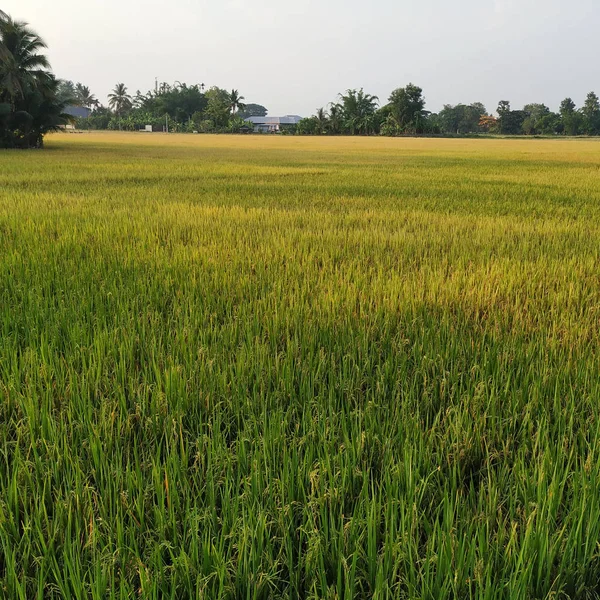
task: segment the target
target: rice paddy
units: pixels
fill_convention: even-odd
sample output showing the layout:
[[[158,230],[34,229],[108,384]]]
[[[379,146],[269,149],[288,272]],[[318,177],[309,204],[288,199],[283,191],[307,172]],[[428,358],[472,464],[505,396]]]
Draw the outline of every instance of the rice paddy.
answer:
[[[596,598],[600,596],[600,142],[576,140],[442,140],[113,134],[52,135],[44,152],[0,152],[0,597],[10,599],[331,599],[495,599]]]

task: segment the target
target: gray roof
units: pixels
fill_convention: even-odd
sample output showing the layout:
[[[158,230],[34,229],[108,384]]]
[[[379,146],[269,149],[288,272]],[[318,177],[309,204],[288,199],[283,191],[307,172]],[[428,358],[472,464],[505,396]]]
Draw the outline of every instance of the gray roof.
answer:
[[[249,117],[245,120],[254,124],[255,125],[293,125],[297,123],[303,118],[297,115],[287,115],[282,117]]]
[[[92,112],[89,108],[85,107],[75,106],[68,106],[64,109],[64,113],[74,117],[81,118],[88,118]]]

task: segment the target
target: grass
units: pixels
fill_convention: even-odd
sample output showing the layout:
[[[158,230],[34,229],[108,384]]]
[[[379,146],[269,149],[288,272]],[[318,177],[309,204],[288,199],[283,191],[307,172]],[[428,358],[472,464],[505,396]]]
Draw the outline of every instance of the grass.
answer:
[[[0,597],[10,599],[224,598],[231,599],[491,599],[598,598],[600,594],[600,277],[600,144],[591,141],[421,140],[92,134],[50,137],[45,152],[0,152]]]

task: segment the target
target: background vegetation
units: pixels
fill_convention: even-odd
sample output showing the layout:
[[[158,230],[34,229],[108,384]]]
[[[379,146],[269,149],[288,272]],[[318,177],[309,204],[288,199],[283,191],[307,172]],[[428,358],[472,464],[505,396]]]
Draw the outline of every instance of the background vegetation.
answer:
[[[367,94],[362,90],[349,90],[326,108],[319,108],[315,115],[302,121],[297,128],[297,133],[315,135],[334,134],[378,134],[390,136],[407,135],[457,135],[491,133],[505,135],[600,135],[600,101],[594,92],[588,93],[584,106],[578,109],[570,97],[561,102],[559,113],[554,113],[544,104],[535,103],[526,105],[522,110],[512,110],[509,101],[500,101],[497,110],[497,117],[489,114],[482,103],[447,105],[436,115],[425,110],[425,100],[422,88],[410,83],[406,87],[394,90],[388,98],[388,103],[378,108],[378,97]]]
[[[594,91],[588,94],[584,106],[578,109],[570,98],[563,100],[558,113],[553,113],[546,105],[537,103],[528,104],[521,110],[512,110],[510,102],[501,100],[495,116],[489,114],[482,103],[447,105],[438,113],[427,112],[423,89],[413,84],[392,91],[385,105],[379,107],[379,99],[363,90],[349,89],[327,107],[318,109],[314,116],[302,120],[298,125],[286,131],[303,135],[382,135],[386,136],[443,135],[459,136],[473,134],[526,135],[600,135],[600,101]],[[123,84],[118,84],[109,97],[111,110],[95,104],[78,103],[95,109],[90,118],[77,120],[77,126],[83,129],[123,129],[131,131],[139,130],[149,124],[161,131],[166,128],[165,116],[174,132],[240,132],[247,116],[267,116],[267,109],[261,105],[240,103],[244,99],[236,89],[229,92],[214,87],[204,93],[202,85],[189,86],[178,83],[172,86],[164,83],[144,96],[139,92],[132,98]],[[68,90],[77,88],[70,82],[62,82]],[[120,104],[115,104],[115,98],[120,98]]]
[[[8,15],[0,10],[0,147],[23,148],[42,147],[44,134],[67,123],[66,117],[63,113],[66,104],[59,96],[59,84],[50,71],[48,59],[41,53],[46,47],[44,41],[25,23],[11,19]]]
[[[215,87],[205,90],[205,84],[162,83],[144,94],[138,90],[133,97],[124,83],[117,83],[108,96],[108,107],[103,106],[87,86],[67,80],[57,81],[50,72],[48,59],[39,52],[46,47],[43,40],[24,23],[16,22],[0,11],[0,147],[41,147],[45,133],[66,124],[65,107],[73,105],[92,110],[90,117],[73,119],[79,129],[137,131],[151,126],[154,131],[209,133],[214,132],[240,133],[249,131],[245,117],[267,115],[267,108],[258,104],[245,104],[245,98],[235,89],[228,91]],[[496,116],[489,114],[482,103],[447,105],[436,115],[427,111],[422,89],[412,83],[391,92],[387,103],[380,106],[378,98],[359,89],[349,89],[327,107],[318,109],[315,115],[304,119],[296,126],[286,127],[285,132],[303,135],[463,135],[489,133],[505,135],[600,135],[600,101],[594,91],[588,94],[584,106],[578,109],[570,97],[562,102],[558,113],[553,113],[546,105],[538,103],[527,104],[522,110],[512,110],[509,101],[500,101]]]
[[[596,598],[600,592],[599,327],[600,189],[598,144],[590,141],[420,140],[334,138],[192,136],[144,137],[126,133],[51,137],[48,153],[0,153],[0,596],[7,598],[464,598]]]

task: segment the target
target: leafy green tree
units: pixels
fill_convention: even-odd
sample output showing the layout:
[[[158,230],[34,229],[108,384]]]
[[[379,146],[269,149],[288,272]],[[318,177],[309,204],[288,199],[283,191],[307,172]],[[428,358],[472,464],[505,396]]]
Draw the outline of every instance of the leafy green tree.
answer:
[[[338,103],[331,103],[329,107],[329,129],[331,134],[337,134],[341,133],[343,125],[343,107]]]
[[[584,130],[589,135],[600,135],[600,102],[596,93],[592,91],[587,95],[586,100],[582,109],[582,113],[584,121]]]
[[[497,112],[499,117],[498,122],[499,133],[508,133],[511,110],[511,106],[509,101],[505,100],[501,100],[498,105]]]
[[[541,133],[541,125],[543,118],[550,114],[550,109],[545,104],[537,103],[531,103],[524,106],[523,110],[527,115],[523,122],[522,127],[523,132],[527,135],[533,135]]]
[[[240,133],[243,129],[243,128],[248,126],[248,123],[243,120],[238,114],[233,115],[228,125],[228,131],[232,133]]]
[[[563,132],[563,126],[561,118],[559,114],[553,112],[549,112],[549,113],[541,117],[537,123],[537,128],[539,133],[543,135],[555,135]]]
[[[94,110],[88,118],[78,118],[76,121],[76,125],[77,129],[90,130],[101,130],[108,129],[110,123],[113,116],[108,108],[99,105],[94,107]],[[153,121],[147,121],[143,124],[145,125]]]
[[[438,116],[439,123],[441,130],[445,133],[467,134],[481,132],[480,122],[482,117],[487,114],[485,106],[481,103],[474,103],[470,105],[459,104],[455,106],[449,105],[444,105]]]
[[[321,135],[326,134],[329,123],[329,119],[327,113],[324,108],[318,108],[315,116],[317,127],[316,133]]]
[[[410,130],[417,132],[421,129],[425,115],[424,111],[425,103],[421,88],[411,83],[409,83],[406,87],[397,89],[392,92],[389,98],[389,104],[391,108],[391,114],[402,131]]]
[[[360,133],[367,135],[373,131],[373,127],[375,123],[375,113],[377,109],[378,97],[365,93],[362,87],[360,90],[348,89],[345,95],[340,95],[345,130],[353,135]]]
[[[193,121],[193,115],[199,112],[203,112],[207,106],[207,96],[203,93],[201,85],[188,85],[177,82],[175,85],[161,84],[157,92],[149,91],[147,95],[143,96],[142,94],[136,95],[135,103],[144,111],[163,118],[167,115],[180,124]]]
[[[386,136],[394,137],[400,135],[402,132],[398,124],[396,119],[387,111],[383,109],[388,107],[383,107],[378,113],[380,123],[379,130],[380,134]]]
[[[239,110],[238,115],[241,119],[246,119],[250,117],[264,117],[268,115],[268,110],[263,106],[259,104],[247,103],[244,108]]]
[[[206,92],[207,106],[205,112],[206,117],[211,120],[215,128],[223,128],[228,125],[231,112],[231,100],[230,95],[228,92],[217,87],[212,87]]]
[[[318,122],[315,116],[310,117],[302,119],[296,126],[296,133],[299,135],[316,135],[318,132]]]
[[[138,89],[132,99],[132,107],[135,109],[139,109],[143,107],[144,105],[148,100],[148,96],[146,96]]]
[[[511,134],[513,135],[522,133],[523,129],[523,123],[528,116],[525,111],[519,111],[511,110],[510,102],[503,100],[498,104],[497,112],[499,116],[498,123],[499,132],[502,134]]]
[[[565,135],[574,136],[579,134],[583,119],[581,113],[576,112],[576,106],[572,99],[568,97],[563,100],[560,105],[559,112],[562,120],[563,130]]]

